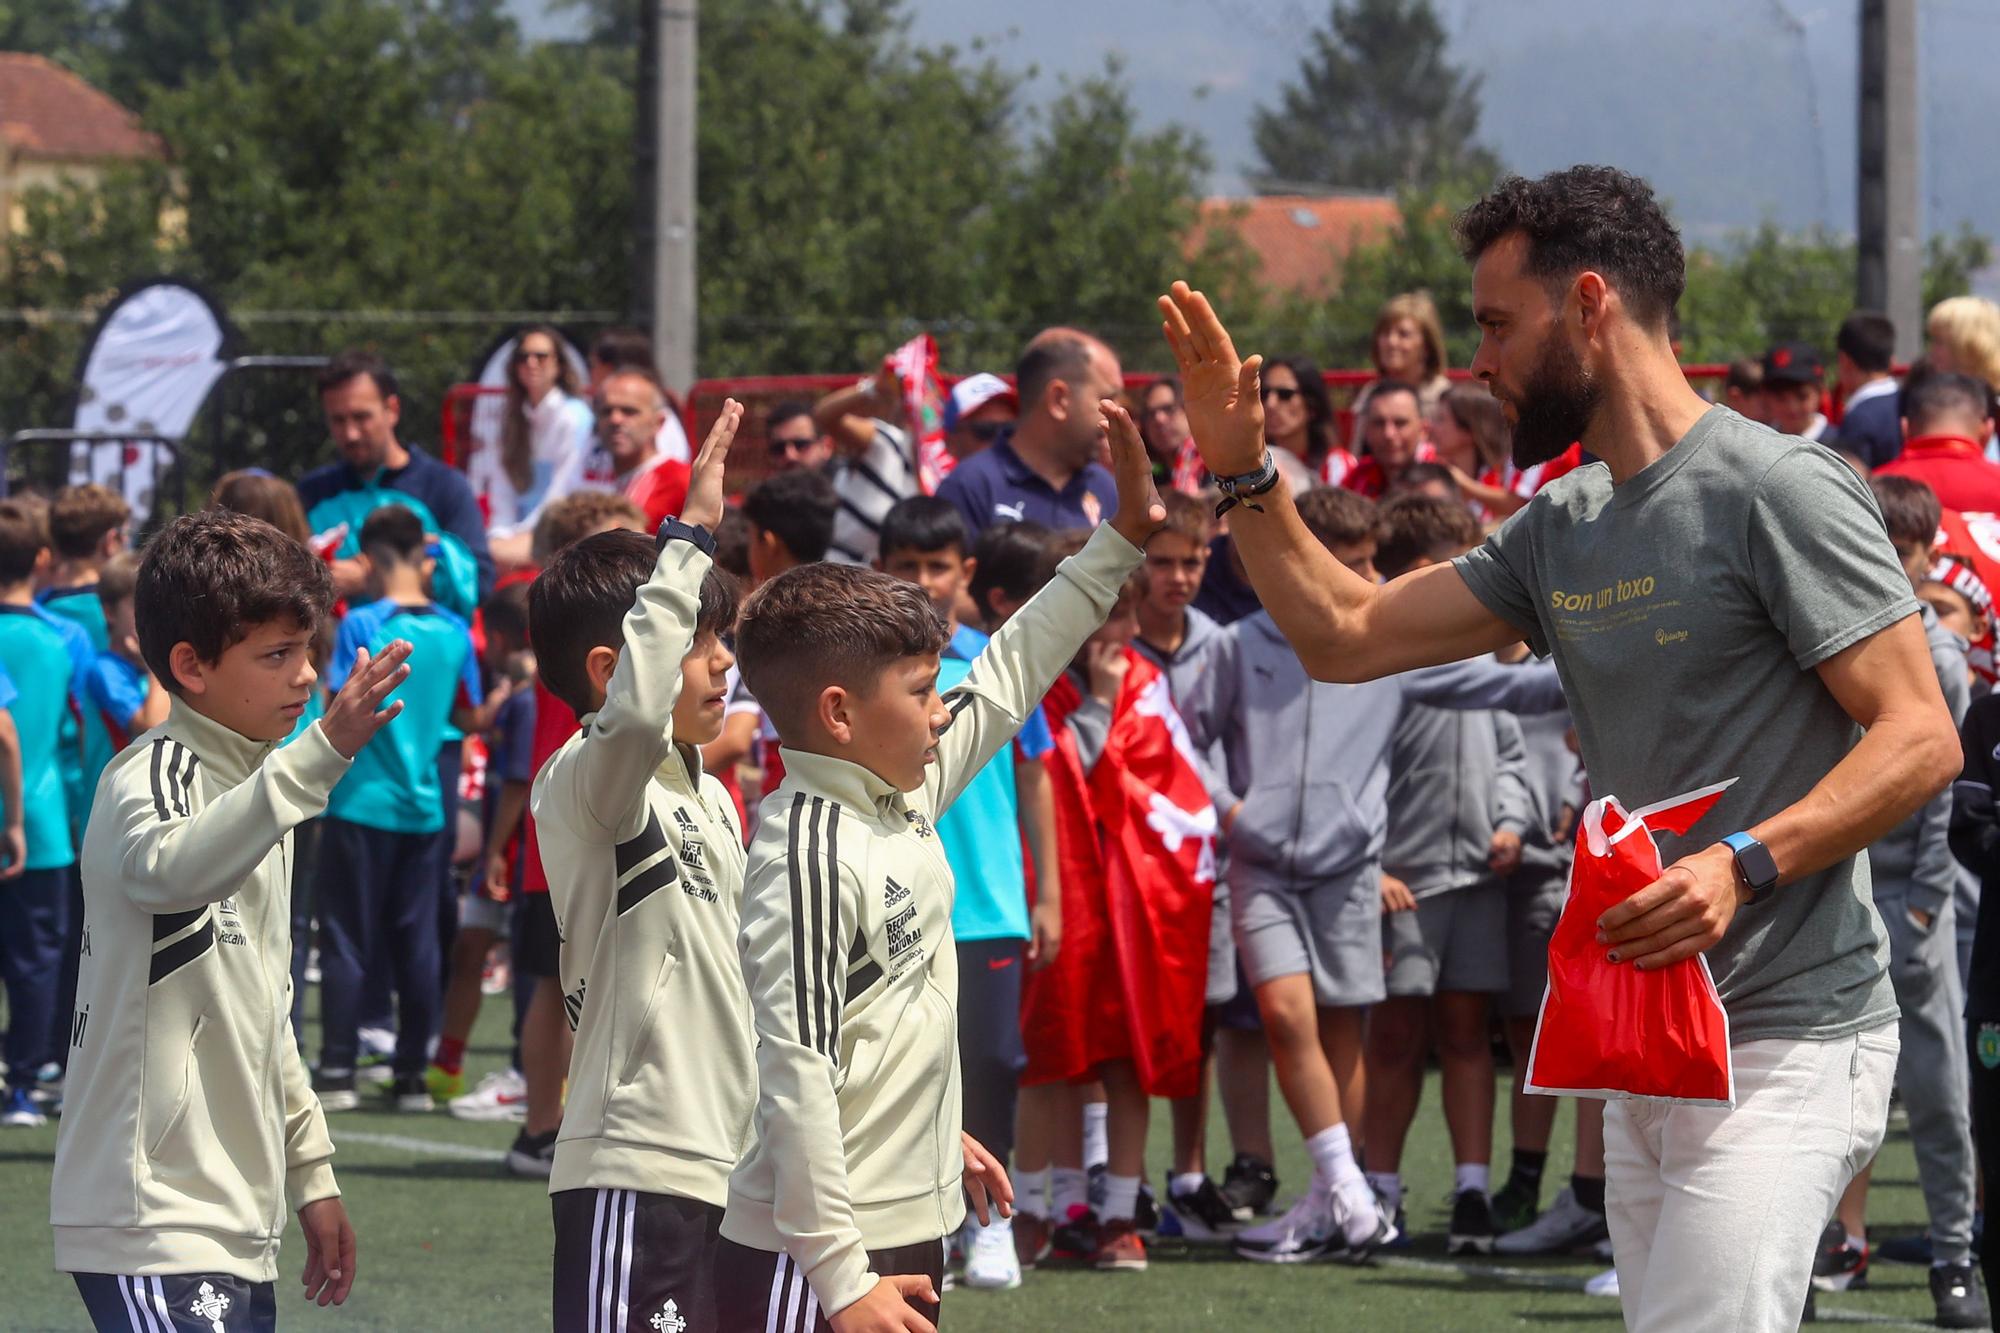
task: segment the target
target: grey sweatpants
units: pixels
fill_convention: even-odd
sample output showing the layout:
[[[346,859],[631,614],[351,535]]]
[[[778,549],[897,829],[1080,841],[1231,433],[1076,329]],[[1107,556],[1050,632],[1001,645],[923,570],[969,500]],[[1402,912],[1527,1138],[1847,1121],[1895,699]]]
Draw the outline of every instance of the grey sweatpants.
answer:
[[[1896,1078],[1905,1102],[1936,1261],[1957,1263],[1969,1260],[1975,1199],[1975,1158],[1971,1132],[1962,987],[1957,970],[1955,912],[1950,902],[1925,932],[1909,917],[1905,896],[1893,886],[1883,886],[1875,897],[1891,946],[1890,974],[1899,1005],[1901,1053]]]

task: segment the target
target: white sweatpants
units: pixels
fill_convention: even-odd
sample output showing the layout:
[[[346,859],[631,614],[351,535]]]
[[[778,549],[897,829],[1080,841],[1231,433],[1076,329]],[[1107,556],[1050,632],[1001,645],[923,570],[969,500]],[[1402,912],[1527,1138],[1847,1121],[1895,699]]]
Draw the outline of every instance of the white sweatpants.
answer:
[[[1636,1333],[1711,1329],[1750,1333],[1791,1333],[1799,1327],[1818,1241],[1846,1184],[1874,1155],[1884,1138],[1898,1051],[1896,1028],[1894,1024],[1828,1041],[1764,1040],[1732,1046],[1737,1103],[1734,1110],[1684,1105],[1648,1098],[1612,1100],[1605,1113],[1607,1212],[1626,1327]]]

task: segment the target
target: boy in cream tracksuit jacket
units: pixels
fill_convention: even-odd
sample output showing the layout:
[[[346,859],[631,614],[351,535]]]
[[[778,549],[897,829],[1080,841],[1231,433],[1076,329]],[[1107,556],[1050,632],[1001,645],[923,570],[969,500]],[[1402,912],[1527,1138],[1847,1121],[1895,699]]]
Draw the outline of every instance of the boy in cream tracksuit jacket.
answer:
[[[954,881],[932,823],[998,748],[1009,741],[1058,675],[1110,611],[1164,512],[1152,490],[1149,464],[1130,417],[1107,403],[1117,468],[1119,511],[991,641],[963,681],[940,700],[934,688],[944,629],[919,587],[851,567],[813,566],[789,571],[759,590],[746,609],[738,641],[747,681],[785,739],[785,781],[764,803],[745,888],[741,948],[758,1040],[759,1095],[751,1150],[732,1178],[717,1271],[721,1330],[931,1328],[947,1236],[963,1223],[967,1188],[981,1212],[989,1191],[1012,1196],[994,1159],[962,1134],[956,1034],[956,952],[950,927]]]
[[[275,1318],[276,1257],[289,1209],[297,1209],[307,1239],[306,1292],[322,1304],[343,1302],[354,1277],[354,1243],[329,1162],[334,1149],[289,1028],[291,829],[320,814],[355,753],[395,711],[379,704],[406,675],[407,643],[359,666],[322,721],[280,750],[313,688],[312,632],[332,601],[325,564],[268,525],[236,514],[208,513],[179,519],[153,541],[139,570],[135,612],[145,660],[174,696],[169,718],[115,757],[98,782],[81,863],[85,918],[66,1096],[51,1193],[56,1267],[73,1274],[97,1329],[269,1328]],[[230,608],[278,607],[274,618],[245,624]]]
[[[711,568],[713,525],[722,515],[722,463],[740,413],[729,409],[695,465],[682,521],[668,521],[655,540],[622,530],[584,539],[555,556],[530,590],[530,625],[543,684],[577,711],[583,725],[542,768],[531,796],[553,908],[562,936],[558,967],[574,1039],[566,1109],[555,1144],[550,1184],[555,1225],[554,1326],[599,1333],[713,1328],[712,1260],[729,1176],[746,1144],[756,1085],[749,1003],[735,946],[745,853],[727,791],[703,771],[697,747],[720,735],[732,656],[719,640],[735,620],[736,595],[727,573]]]

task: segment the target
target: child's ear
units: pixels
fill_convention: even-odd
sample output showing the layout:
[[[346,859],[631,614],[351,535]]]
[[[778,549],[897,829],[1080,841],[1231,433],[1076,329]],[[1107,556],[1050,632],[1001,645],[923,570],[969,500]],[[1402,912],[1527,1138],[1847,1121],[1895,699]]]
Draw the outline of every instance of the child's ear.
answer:
[[[816,701],[815,718],[833,740],[842,745],[850,743],[855,738],[849,691],[838,685],[829,685],[822,690]]]
[[[604,693],[619,661],[619,649],[606,645],[600,645],[587,652],[585,664],[586,676],[595,691]]]
[[[206,690],[206,678],[203,664],[192,644],[186,640],[175,644],[170,651],[169,664],[175,679],[185,693],[195,696],[203,695]]]
[[[961,575],[964,582],[969,585],[976,573],[978,564],[975,556],[964,556],[961,563]]]

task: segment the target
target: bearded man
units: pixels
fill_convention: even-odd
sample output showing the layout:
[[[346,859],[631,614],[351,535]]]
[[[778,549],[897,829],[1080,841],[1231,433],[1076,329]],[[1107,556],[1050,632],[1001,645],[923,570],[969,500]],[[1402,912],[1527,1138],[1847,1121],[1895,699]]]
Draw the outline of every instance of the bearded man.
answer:
[[[1314,678],[1354,682],[1497,650],[1523,640],[1559,667],[1594,790],[1634,808],[1730,778],[1737,781],[1689,836],[1668,842],[1663,877],[1599,918],[1599,938],[1612,965],[1653,969],[1704,953],[1729,1016],[1736,1095],[1732,1109],[1629,1098],[1606,1108],[1609,1223],[1629,1328],[1795,1329],[1805,1304],[1817,1238],[1847,1180],[1880,1146],[1897,1054],[1897,1010],[1863,852],[1956,777],[1961,757],[1910,590],[1866,485],[1831,451],[1754,425],[1691,391],[1669,345],[1668,320],[1686,280],[1683,244],[1645,181],[1606,167],[1576,167],[1532,181],[1510,177],[1458,219],[1482,339],[1471,369],[1504,405],[1518,466],[1534,466],[1578,441],[1597,461],[1556,480],[1470,555],[1375,586],[1333,560],[1306,530],[1265,453],[1256,356],[1242,362],[1206,299],[1179,284],[1160,302],[1204,463],[1237,499],[1229,529],[1260,596]]]

